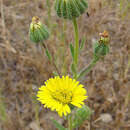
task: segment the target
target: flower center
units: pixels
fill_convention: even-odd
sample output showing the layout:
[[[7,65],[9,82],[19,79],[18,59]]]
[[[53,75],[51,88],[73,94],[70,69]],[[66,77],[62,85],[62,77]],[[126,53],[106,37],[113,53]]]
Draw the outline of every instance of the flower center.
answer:
[[[70,103],[72,100],[72,92],[68,92],[64,90],[63,92],[63,90],[61,91],[57,90],[56,92],[51,94],[53,98],[61,103],[66,104]]]

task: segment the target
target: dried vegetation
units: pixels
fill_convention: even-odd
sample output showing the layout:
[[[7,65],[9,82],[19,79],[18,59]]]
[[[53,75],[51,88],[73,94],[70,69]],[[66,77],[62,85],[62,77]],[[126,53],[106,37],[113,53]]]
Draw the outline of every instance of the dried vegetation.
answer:
[[[70,64],[70,53],[67,45],[73,40],[73,34],[71,22],[66,22],[58,18],[52,7],[51,8],[51,21],[48,21],[47,8],[45,0],[1,0],[0,7],[1,7],[0,18],[0,130],[55,130],[49,117],[53,116],[58,119],[59,122],[66,124],[66,122],[57,117],[56,113],[52,113],[46,109],[42,111],[42,106],[35,101],[35,94],[38,88],[48,77],[52,76],[52,70],[54,69],[47,60],[43,52],[42,48],[31,43],[28,37],[28,31],[29,25],[33,16],[39,16],[44,23],[50,25],[53,34],[47,42],[48,46],[55,57],[57,64],[65,74],[65,70],[70,71],[65,65]],[[105,59],[99,62],[91,73],[90,73],[83,79],[82,83],[84,83],[88,92],[89,99],[85,102],[91,107],[94,112],[90,121],[85,121],[83,125],[78,129],[83,130],[129,130],[130,128],[130,77],[130,14],[128,13],[130,10],[130,3],[126,0],[117,0],[113,1],[99,0],[89,0],[89,17],[85,14],[79,18],[80,36],[85,36],[87,40],[85,46],[83,53],[80,56],[80,67],[79,69],[89,63],[92,57],[92,44],[98,36],[99,32],[103,32],[103,30],[108,30],[111,36],[110,53],[105,58]],[[66,30],[64,35],[61,30]],[[61,52],[66,52],[64,57]],[[51,1],[52,5],[53,1]]]

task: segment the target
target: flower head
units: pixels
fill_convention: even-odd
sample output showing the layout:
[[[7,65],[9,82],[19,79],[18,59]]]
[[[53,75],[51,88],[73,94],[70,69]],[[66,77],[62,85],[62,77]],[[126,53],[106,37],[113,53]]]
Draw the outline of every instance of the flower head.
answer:
[[[65,76],[67,77],[62,76],[61,79],[59,76],[55,76],[57,77],[51,78],[44,83],[46,84],[40,87],[37,96],[39,101],[43,104],[45,105],[43,106],[49,108],[53,111],[54,110],[56,110],[61,117],[64,113],[65,116],[71,112],[71,110],[70,106],[72,105],[77,107],[81,107],[84,103],[83,101],[87,98],[86,93],[86,89],[84,89],[82,84],[78,84],[80,83],[74,79],[69,78],[71,77]]]
[[[42,42],[48,38],[49,37],[49,33],[48,30],[45,25],[41,23],[40,19],[38,17],[34,17],[33,16],[32,21],[30,25],[30,29],[29,32],[30,40],[36,43],[41,42]]]
[[[66,19],[73,19],[74,17],[78,17],[85,12],[85,11],[88,7],[87,1],[85,0],[55,0],[55,9],[58,16]]]
[[[96,57],[100,57],[104,56],[109,53],[109,46],[108,46],[110,41],[109,38],[109,33],[107,31],[103,31],[105,32],[99,34],[100,38],[94,45],[94,56]]]
[[[106,30],[102,33],[99,33],[100,38],[99,43],[104,44],[109,44],[109,34]]]

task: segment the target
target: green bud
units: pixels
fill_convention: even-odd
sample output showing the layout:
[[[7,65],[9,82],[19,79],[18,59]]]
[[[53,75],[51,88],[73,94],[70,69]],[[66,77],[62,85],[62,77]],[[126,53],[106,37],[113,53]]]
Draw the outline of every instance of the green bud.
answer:
[[[82,107],[77,109],[74,115],[74,118],[72,126],[73,124],[73,128],[79,127],[85,120],[89,120],[92,113],[91,109],[87,106],[85,105]]]
[[[38,17],[34,17],[33,16],[32,21],[30,25],[30,29],[29,32],[30,40],[36,43],[41,42],[42,42],[48,38],[49,37],[49,33],[47,27],[43,24],[41,23]]]
[[[88,8],[88,4],[87,4],[86,0],[55,0],[55,8],[56,12],[59,17],[62,17],[66,19],[70,19],[70,20],[74,17],[78,17],[85,12],[86,8]]]
[[[109,41],[108,32],[106,31],[102,32],[104,33],[100,33],[100,37],[99,41],[97,41],[94,45],[94,56],[97,57],[105,56],[108,52],[109,54]]]

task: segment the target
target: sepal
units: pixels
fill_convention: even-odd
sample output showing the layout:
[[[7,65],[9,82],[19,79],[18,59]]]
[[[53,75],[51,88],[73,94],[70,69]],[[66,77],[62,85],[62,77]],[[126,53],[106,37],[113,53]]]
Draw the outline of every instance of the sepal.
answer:
[[[42,42],[47,39],[48,39],[49,36],[49,32],[46,26],[40,22],[39,18],[37,17],[33,17],[32,20],[31,25],[30,23],[29,36],[31,41],[37,43]]]
[[[96,42],[93,47],[94,51],[94,55],[95,57],[99,57],[99,58],[104,56],[108,54],[109,52],[109,41],[108,32],[106,31],[102,32],[104,33],[100,33],[100,37],[99,41]]]
[[[86,1],[87,0],[55,0],[55,10],[58,16],[66,19],[71,19],[75,17],[78,17],[85,12],[85,11],[88,7],[88,5]]]

